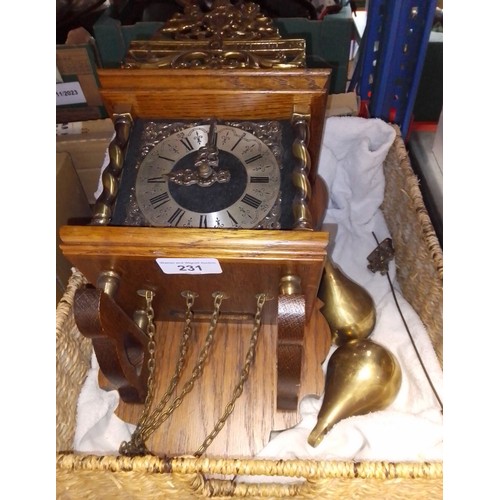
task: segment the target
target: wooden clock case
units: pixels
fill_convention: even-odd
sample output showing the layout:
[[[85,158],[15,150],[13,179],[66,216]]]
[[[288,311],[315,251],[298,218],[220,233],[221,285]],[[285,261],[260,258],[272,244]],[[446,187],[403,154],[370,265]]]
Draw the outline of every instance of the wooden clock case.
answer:
[[[176,288],[171,277],[166,278],[154,260],[161,257],[217,258],[226,266],[222,275],[197,276],[203,290],[233,290],[245,285],[246,294],[234,293],[235,305],[230,308],[237,314],[253,314],[255,294],[265,292],[277,297],[280,277],[290,274],[300,275],[302,289],[307,298],[306,315],[309,319],[323,269],[329,234],[319,231],[243,230],[216,230],[168,228],[132,228],[90,225],[86,226],[68,226],[61,229],[62,251],[85,275],[92,283],[96,283],[98,275],[104,270],[114,270],[122,277],[116,301],[130,314],[136,306],[136,289],[152,287],[158,291],[156,298],[158,311],[182,311],[184,300],[176,294],[194,277],[179,276],[180,285]],[[321,207],[325,202],[324,187],[316,174],[323,129],[329,71],[320,69],[215,71],[199,70],[117,70],[99,70],[102,97],[109,115],[126,112],[135,117],[181,119],[196,119],[214,116],[221,120],[240,119],[290,119],[295,109],[310,109],[310,139],[308,148],[310,156],[311,209],[316,220],[321,218]],[[199,308],[211,311],[211,297],[206,300],[200,296]],[[171,319],[173,315],[159,312],[159,319]],[[161,281],[169,282],[162,293]],[[257,268],[266,272],[255,272]]]
[[[104,225],[64,226],[60,229],[61,249],[66,258],[83,273],[96,293],[93,299],[79,306],[87,310],[78,321],[83,334],[92,338],[102,370],[125,401],[142,402],[146,394],[147,337],[132,319],[136,311],[144,307],[144,301],[138,294],[138,290],[153,290],[155,321],[182,321],[186,304],[181,292],[191,290],[198,294],[195,307],[197,318],[208,318],[213,308],[213,292],[222,291],[228,296],[222,303],[221,318],[229,322],[248,321],[254,316],[256,294],[266,293],[268,299],[263,310],[263,325],[280,325],[279,301],[283,279],[294,277],[301,286],[290,293],[303,297],[302,334],[312,315],[326,258],[330,234],[319,230],[327,196],[325,188],[317,173],[318,157],[322,140],[325,109],[329,85],[330,69],[295,69],[102,69],[98,71],[101,95],[109,116],[115,117],[125,113],[134,118],[190,120],[215,117],[222,120],[290,119],[295,111],[309,115],[308,151],[310,194],[309,203],[315,227],[311,230],[252,230],[133,227],[123,227]],[[285,324],[277,340],[275,362],[269,369],[276,370],[278,409],[296,411],[298,388],[304,363],[303,338],[295,333],[287,334]],[[185,259],[216,258],[223,270],[220,274],[166,275],[155,260],[163,257]],[[104,272],[118,278],[112,296],[99,284]],[[324,352],[330,341],[324,336],[316,340]],[[321,379],[320,365],[312,371]],[[286,373],[292,370],[292,385]],[[104,352],[99,359],[98,347]]]

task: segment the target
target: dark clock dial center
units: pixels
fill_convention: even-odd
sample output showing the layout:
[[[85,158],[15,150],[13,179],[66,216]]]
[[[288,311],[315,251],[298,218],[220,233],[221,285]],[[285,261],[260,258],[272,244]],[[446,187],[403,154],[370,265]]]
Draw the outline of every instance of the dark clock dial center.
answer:
[[[230,173],[230,180],[226,183],[220,183],[216,182],[207,188],[196,184],[188,185],[180,185],[169,180],[169,189],[172,197],[178,205],[190,211],[199,213],[218,212],[236,203],[241,197],[245,191],[248,180],[246,169],[239,159],[231,153],[223,150],[219,150],[219,165],[217,170],[228,170]],[[172,173],[180,172],[186,169],[195,169],[194,164],[197,154],[196,152],[192,152],[180,159],[172,169]]]

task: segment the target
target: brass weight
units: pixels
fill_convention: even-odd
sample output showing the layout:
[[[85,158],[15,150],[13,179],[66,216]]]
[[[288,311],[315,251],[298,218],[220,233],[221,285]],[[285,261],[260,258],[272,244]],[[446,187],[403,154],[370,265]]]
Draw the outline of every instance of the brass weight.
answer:
[[[329,360],[327,370],[323,403],[319,412],[316,425],[308,437],[308,442],[311,446],[316,447],[332,427],[342,419],[352,416],[366,414],[370,412],[384,409],[393,402],[399,391],[401,384],[401,369],[394,355],[382,346],[369,339],[362,339],[349,341],[337,348]]]
[[[308,436],[308,443],[315,448],[336,423],[345,418],[384,409],[395,400],[401,385],[401,371],[399,363],[393,354],[383,346],[368,339],[374,329],[376,321],[376,310],[372,297],[364,288],[347,277],[329,258],[325,268],[318,296],[324,303],[321,312],[329,324],[332,336],[332,342],[339,346],[330,357],[326,372],[324,396],[315,427]]]
[[[333,343],[340,345],[349,340],[367,338],[372,332],[376,322],[376,312],[373,300],[369,293],[361,286],[353,281],[344,274],[338,266],[333,263],[331,259],[327,259],[318,295],[324,304],[320,311],[328,322],[331,331]]]

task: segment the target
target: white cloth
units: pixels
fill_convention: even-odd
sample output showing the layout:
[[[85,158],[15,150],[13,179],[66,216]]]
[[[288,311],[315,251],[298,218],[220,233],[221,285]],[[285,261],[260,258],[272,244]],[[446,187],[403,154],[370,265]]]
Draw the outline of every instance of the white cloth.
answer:
[[[114,413],[119,403],[119,395],[117,390],[106,391],[99,388],[98,379],[99,366],[94,352],[93,354],[89,371],[79,396],[77,407],[77,424],[74,439],[74,450],[91,454],[104,454],[108,455],[117,454],[121,443],[130,439],[135,426],[127,423],[118,418]]]
[[[106,149],[103,161],[101,165],[100,173],[98,181],[98,185],[96,190],[94,193],[94,197],[97,201],[103,190],[102,175],[104,171],[108,165],[110,161],[109,151],[107,147]],[[114,132],[111,138],[110,142],[115,139],[116,136],[116,132]]]
[[[326,459],[349,460],[425,461],[442,460],[443,432],[440,406],[424,373],[396,307],[387,277],[369,270],[367,256],[378,246],[372,232],[380,242],[390,235],[380,208],[384,195],[385,181],[382,164],[395,137],[394,129],[381,120],[352,117],[332,117],[327,120],[318,173],[326,182],[330,195],[325,224],[336,223],[338,227],[331,257],[347,276],[365,288],[373,296],[378,320],[370,339],[389,349],[400,362],[402,373],[402,385],[397,397],[387,409],[345,419],[336,424],[317,447],[308,446],[307,439],[316,422],[316,418],[322,403],[322,397],[308,396],[302,399],[299,410],[301,421],[294,427],[277,434],[256,457],[272,459]],[[442,393],[442,371],[430,339],[418,315],[400,293],[395,274],[395,265],[393,260],[389,268],[389,275],[396,290],[396,296],[404,317],[438,395]],[[325,374],[329,358],[337,347],[333,345],[323,365]],[[251,481],[272,479],[252,477]]]
[[[402,386],[395,401],[385,410],[348,418],[336,424],[315,449],[307,444],[307,438],[315,423],[323,399],[316,396],[306,396],[300,403],[300,422],[294,427],[277,434],[257,456],[261,458],[414,461],[442,460],[443,429],[440,408],[420,365],[393,299],[387,277],[369,272],[367,257],[377,246],[372,231],[380,242],[390,235],[380,208],[384,195],[385,181],[382,164],[395,137],[394,129],[381,120],[352,117],[331,117],[326,120],[324,140],[319,163],[319,172],[328,186],[330,197],[325,223],[336,223],[338,228],[331,257],[347,276],[361,285],[372,295],[376,306],[377,320],[371,339],[388,348],[398,358],[402,371]],[[118,403],[117,391],[105,392],[100,390],[97,384],[97,367],[95,360],[79,399],[74,449],[99,454],[116,453],[121,442],[129,438],[134,426],[121,421],[113,413]],[[400,307],[432,381],[438,393],[442,394],[442,371],[425,328],[418,316],[398,290],[394,262],[390,263],[389,274],[394,285]],[[336,350],[333,346],[322,367],[325,373],[329,356]]]

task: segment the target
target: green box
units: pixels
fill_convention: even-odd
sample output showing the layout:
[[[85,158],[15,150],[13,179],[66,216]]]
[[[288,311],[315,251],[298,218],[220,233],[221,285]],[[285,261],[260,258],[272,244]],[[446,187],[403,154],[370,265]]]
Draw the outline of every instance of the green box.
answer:
[[[296,38],[302,38],[306,40],[307,67],[326,67],[332,69],[332,73],[329,94],[346,92],[351,41],[354,33],[354,25],[349,7],[345,5],[339,13],[327,16],[322,20],[310,20],[303,18],[279,18],[274,21],[283,37]]]
[[[342,93],[346,91],[350,46],[354,31],[354,26],[350,7],[345,5],[339,13],[326,16],[323,20],[310,20],[303,18],[278,18],[274,21],[284,38],[302,38],[306,40],[306,49],[307,63],[309,67],[325,67],[332,68],[332,75],[330,89],[330,93]],[[145,22],[141,21],[131,25],[122,25],[120,21],[112,16],[111,9],[106,9],[93,26],[94,36],[100,56],[102,67],[107,68],[118,67],[125,56],[131,41],[149,38],[165,24],[161,22]]]

